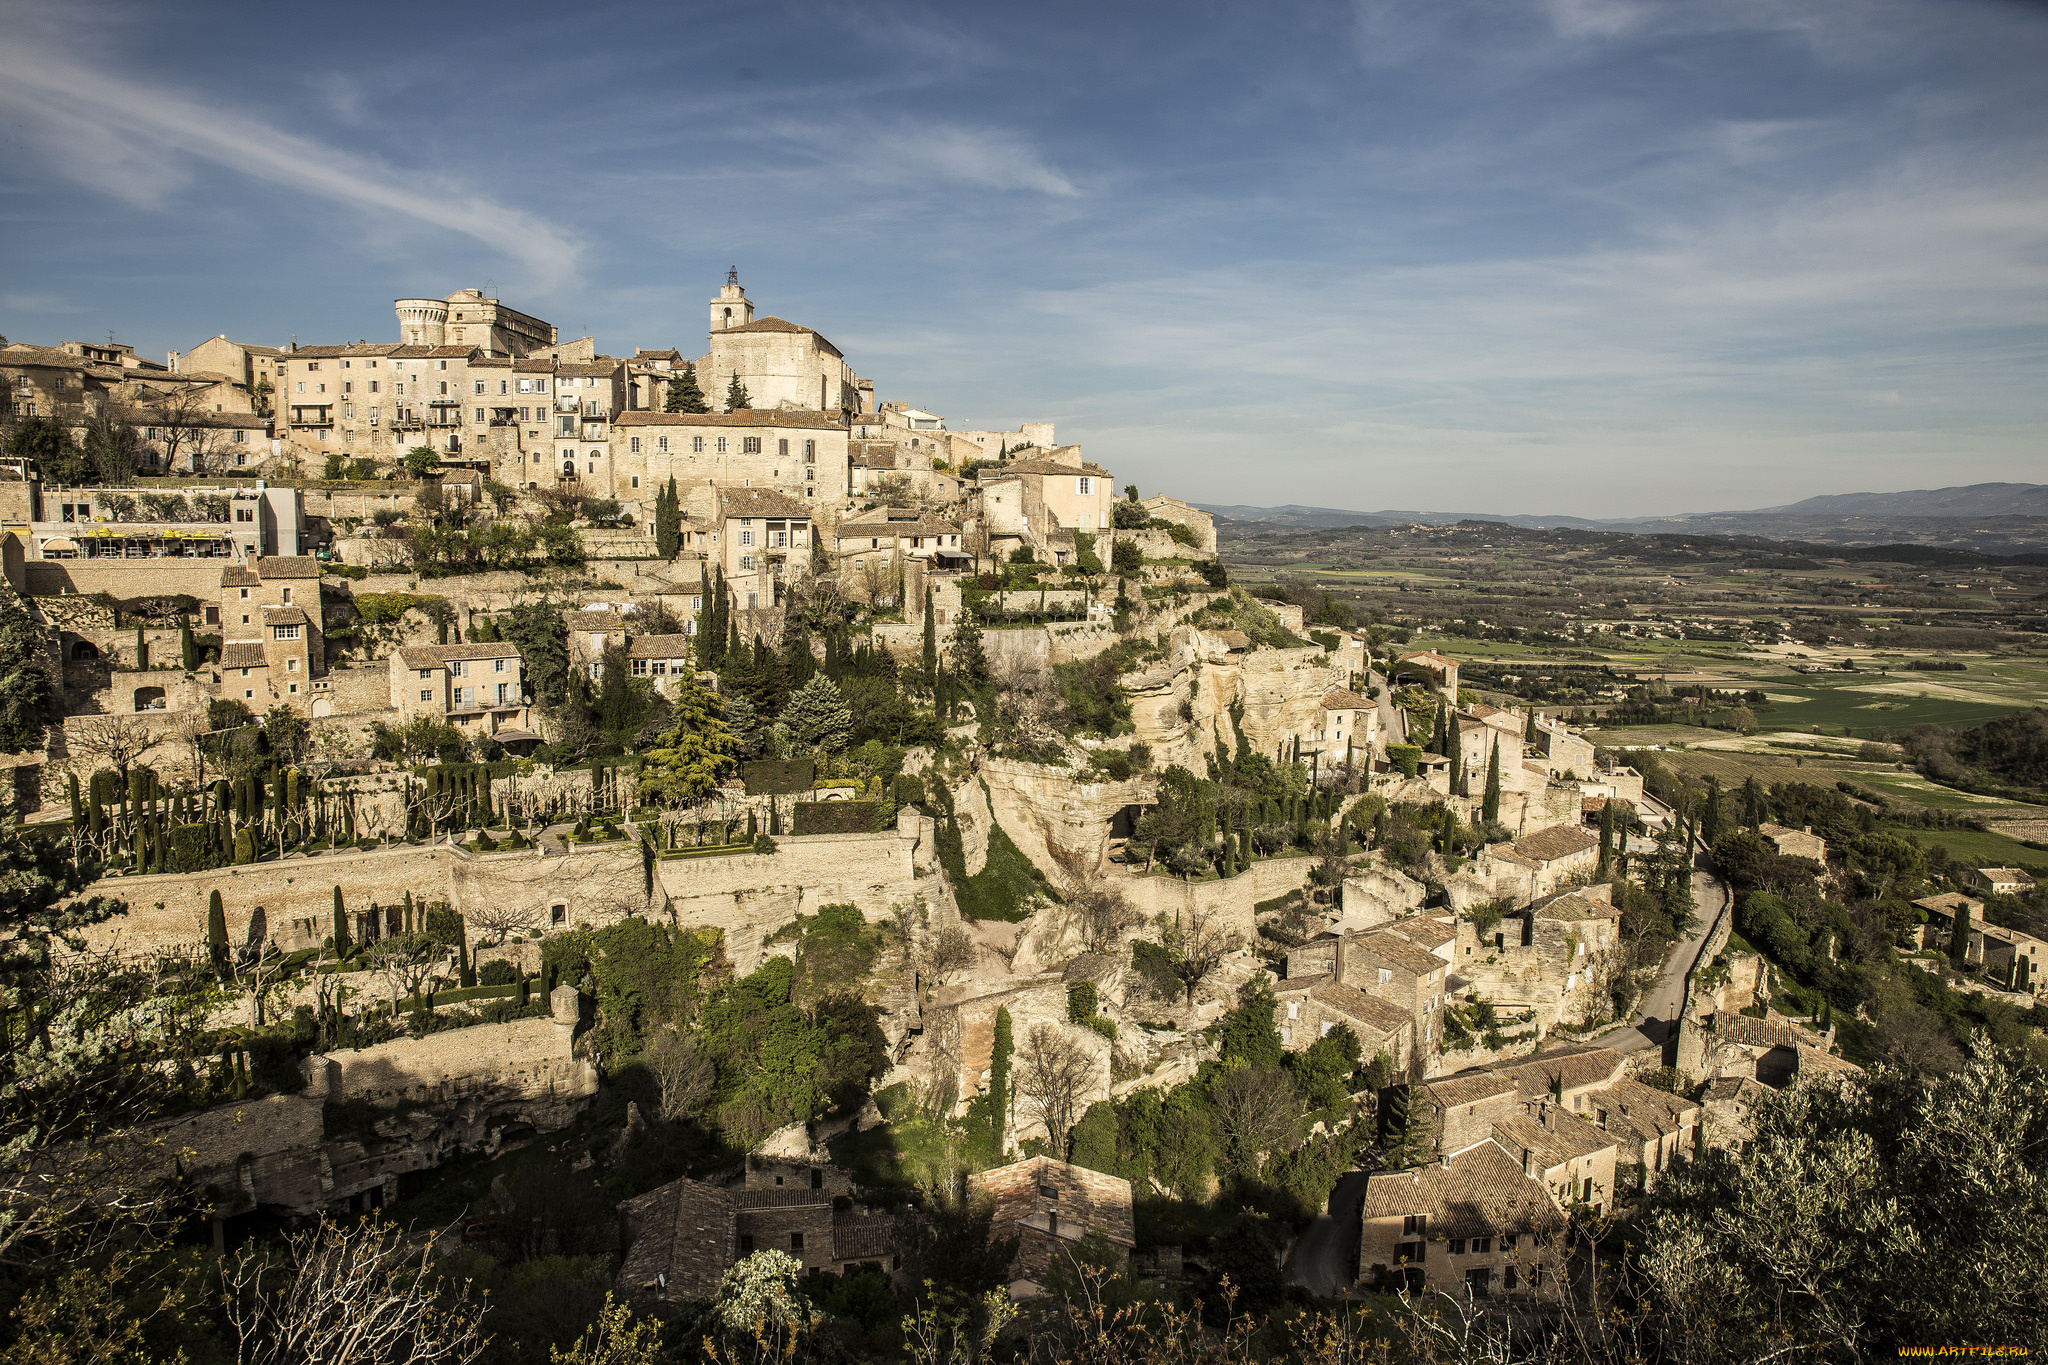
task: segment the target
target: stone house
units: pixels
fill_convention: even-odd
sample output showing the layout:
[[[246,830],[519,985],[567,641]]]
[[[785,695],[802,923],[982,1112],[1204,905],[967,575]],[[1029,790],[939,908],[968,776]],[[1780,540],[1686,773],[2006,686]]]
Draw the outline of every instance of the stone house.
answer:
[[[1574,778],[1582,778],[1594,773],[1596,758],[1595,746],[1571,730],[1563,721],[1546,719],[1539,716],[1535,722],[1533,747],[1541,757],[1549,774],[1554,777],[1569,775]],[[1634,795],[1641,795],[1639,786]],[[1630,794],[1611,792],[1605,794]]]
[[[1977,968],[2016,992],[2037,993],[2042,989],[2041,970],[2048,957],[2048,943],[2016,930],[1985,922],[1983,904],[1954,892],[1916,900],[1912,903],[1929,917],[1921,932],[1922,948],[1951,951],[1958,911],[1967,911],[1969,940],[1962,955],[1965,966]]]
[[[1491,846],[1477,859],[1479,875],[1493,884],[1497,896],[1511,897],[1521,904],[1553,893],[1575,874],[1594,872],[1598,863],[1599,837],[1582,829],[1560,825],[1538,831],[1507,846]]]
[[[1394,1074],[1405,1074],[1414,1056],[1414,1017],[1387,1001],[1373,997],[1326,974],[1300,978],[1291,977],[1275,985],[1275,1023],[1287,1051],[1301,1051],[1339,1026],[1349,1027],[1360,1042],[1362,1058],[1368,1061],[1381,1052],[1387,1053]]]
[[[1827,860],[1826,840],[1812,832],[1811,827],[1799,830],[1767,823],[1760,826],[1759,833],[1782,856],[1806,858],[1826,866]]]
[[[718,489],[718,519],[724,568],[733,607],[752,611],[780,607],[788,584],[808,573],[813,537],[812,509],[796,499],[771,489]]]
[[[1612,889],[1604,884],[1549,895],[1506,917],[1483,937],[1469,918],[1458,921],[1453,955],[1458,975],[1474,994],[1506,1009],[1533,1011],[1538,1029],[1545,1032],[1559,1023],[1579,1024],[1604,1016],[1611,1004],[1606,993],[1620,946],[1619,912],[1611,902]]]
[[[583,672],[595,683],[602,677],[602,655],[607,648],[627,645],[629,633],[629,618],[615,607],[599,606],[593,608],[568,611],[561,614],[566,630],[567,652],[571,669]]]
[[[665,696],[670,695],[674,677],[697,671],[692,645],[695,624],[693,620],[687,623],[687,633],[681,634],[636,636],[632,638],[627,649],[631,676],[651,678],[656,691]]]
[[[980,518],[998,558],[1007,558],[1019,545],[1032,547],[1046,562],[1061,564],[1072,562],[1072,532],[1099,533],[1108,529],[1114,492],[1108,471],[1089,462],[1069,463],[1050,459],[1020,460],[985,467],[978,471],[976,485]],[[1107,563],[1107,545],[1099,546],[1096,553]]]
[[[1490,1138],[1414,1170],[1381,1172],[1369,1178],[1362,1206],[1357,1274],[1360,1281],[1385,1283],[1384,1274],[1394,1274],[1412,1294],[1429,1290],[1477,1300],[1502,1295],[1554,1296],[1560,1253],[1555,1242],[1567,1222],[1560,1207],[1518,1154]]]
[[[688,414],[633,410],[619,413],[613,424],[616,464],[624,479],[611,495],[635,500],[636,514],[651,517],[654,498],[672,477],[685,508],[697,515],[713,514],[718,491],[731,488],[769,489],[813,504],[807,516],[817,515],[820,505],[833,505],[850,493],[846,418],[840,413],[759,408],[729,413]]]
[[[259,714],[280,701],[303,714],[310,713],[316,681],[327,677],[318,563],[309,557],[260,557],[249,567],[231,566],[221,571],[219,616],[223,641],[222,662],[217,674],[221,697],[242,700]]]
[[[1019,1248],[1012,1267],[1012,1292],[1024,1297],[1043,1288],[1053,1257],[1062,1247],[1097,1232],[1127,1253],[1136,1244],[1132,1188],[1126,1180],[1046,1157],[1035,1157],[971,1175],[968,1179],[969,1196],[989,1199],[995,1206],[992,1236],[1018,1236]]]
[[[522,671],[522,658],[516,646],[506,642],[408,646],[395,649],[388,660],[391,704],[404,722],[422,716],[487,735],[504,736],[503,743],[533,739]]]
[[[1448,965],[1442,958],[1387,927],[1338,939],[1332,970],[1337,981],[1398,1007],[1413,1021],[1415,1052],[1425,1059],[1425,1065],[1433,1063],[1441,1037]]]
[[[892,555],[921,560],[939,569],[961,569],[971,563],[972,556],[962,548],[961,527],[949,521],[927,516],[911,508],[886,507],[863,515],[859,520],[842,520],[832,535],[839,565],[859,571],[866,556],[878,555],[887,561]]]
[[[1987,894],[2023,898],[2031,896],[2036,888],[2036,880],[2028,873],[2017,868],[1992,867],[1976,869],[1969,879]]]
[[[1618,1178],[1626,1185],[1632,1177],[1636,1191],[1648,1190],[1677,1159],[1690,1151],[1691,1136],[1702,1115],[1701,1106],[1693,1101],[1625,1077],[1590,1095],[1589,1100],[1594,1123],[1617,1141],[1619,1148]]]
[[[1459,688],[1459,664],[1454,660],[1433,651],[1414,651],[1397,657],[1389,679],[1395,684],[1413,683],[1436,688],[1452,698],[1457,696]]]
[[[1379,733],[1379,712],[1376,704],[1348,689],[1333,689],[1323,696],[1316,730],[1304,738],[1304,757],[1314,755],[1324,767],[1370,760],[1372,750],[1381,748]]]

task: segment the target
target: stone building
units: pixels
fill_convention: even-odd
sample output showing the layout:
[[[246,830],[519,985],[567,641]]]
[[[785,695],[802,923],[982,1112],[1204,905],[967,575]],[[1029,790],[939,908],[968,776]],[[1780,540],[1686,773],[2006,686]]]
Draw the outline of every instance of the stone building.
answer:
[[[1478,1301],[1506,1295],[1553,1296],[1562,1254],[1556,1242],[1565,1225],[1565,1215],[1520,1154],[1491,1138],[1415,1170],[1383,1172],[1370,1177],[1362,1207],[1358,1271],[1360,1281],[1385,1283],[1390,1274],[1412,1293],[1436,1291]]]
[[[1608,993],[1620,952],[1619,911],[1611,904],[1612,887],[1600,884],[1545,896],[1503,919],[1483,936],[1468,917],[1458,920],[1454,953],[1457,973],[1471,993],[1509,1011],[1530,1011],[1540,1034],[1561,1023],[1575,1025],[1607,1016],[1613,1005]]]
[[[1813,833],[1810,827],[1802,830],[1766,823],[1760,827],[1759,834],[1782,856],[1806,858],[1825,866],[1827,861],[1826,841]]]
[[[636,516],[650,516],[654,497],[673,477],[684,508],[697,516],[712,513],[718,491],[729,488],[769,489],[811,503],[814,509],[836,505],[850,490],[846,420],[838,413],[761,408],[731,413],[688,414],[638,410],[621,412],[614,423],[615,460],[625,486],[610,495],[636,501]]]
[[[1369,759],[1372,750],[1381,748],[1378,707],[1375,703],[1348,689],[1332,689],[1322,697],[1320,723],[1310,735],[1304,737],[1304,756],[1313,755],[1322,766],[1331,767],[1362,761],[1360,754]]]
[[[458,346],[490,356],[523,356],[558,342],[558,330],[546,322],[513,309],[475,289],[461,289],[443,298],[402,298],[394,301],[400,344],[415,347]]]
[[[2048,957],[2048,943],[2017,930],[1986,922],[1983,903],[1953,892],[1914,900],[1913,904],[1929,916],[1920,930],[1922,948],[1952,952],[1958,912],[1966,912],[1968,940],[1961,955],[1964,965],[1983,971],[2011,991],[2037,995],[2043,988],[2041,970]]]
[[[514,645],[504,642],[406,646],[394,650],[388,659],[391,705],[405,722],[421,716],[499,738],[501,743],[521,743],[538,739],[531,729],[520,653]]]
[[[787,585],[808,572],[813,541],[812,508],[788,495],[767,489],[721,488],[717,490],[719,554],[735,609],[752,611],[780,607]]]
[[[219,673],[221,697],[241,700],[259,715],[280,701],[305,715],[310,712],[317,682],[327,676],[318,563],[309,557],[261,557],[249,567],[231,566],[221,573],[219,615],[223,644]]]
[[[968,1176],[969,1196],[990,1199],[995,1207],[992,1237],[1017,1236],[1020,1245],[1012,1267],[1012,1292],[1022,1297],[1038,1292],[1046,1283],[1049,1268],[1061,1248],[1097,1233],[1127,1253],[1136,1245],[1132,1187],[1123,1179],[1046,1157],[1035,1157]]]
[[[709,305],[709,352],[697,364],[698,379],[710,403],[720,406],[732,379],[736,376],[756,409],[790,408],[850,413],[862,411],[864,386],[838,348],[813,329],[772,316],[755,320],[753,302],[747,298],[734,270]]]
[[[1459,689],[1459,665],[1454,659],[1432,651],[1415,651],[1398,656],[1390,673],[1390,679],[1395,685],[1414,684],[1436,688],[1455,700]]]
[[[1505,846],[1490,846],[1478,860],[1477,874],[1490,883],[1496,896],[1512,897],[1519,905],[1553,893],[1576,874],[1591,874],[1598,866],[1599,837],[1575,826],[1561,825],[1545,829]]]
[[[960,526],[912,508],[883,507],[840,522],[832,534],[839,564],[859,570],[866,556],[900,554],[906,559],[920,559],[941,570],[964,569],[973,559],[962,547]]]
[[[979,514],[997,556],[1005,558],[1018,546],[1030,546],[1048,562],[1071,562],[1073,532],[1096,533],[1109,529],[1114,490],[1107,471],[1089,462],[1070,463],[1049,459],[1017,461],[982,468],[977,475]]]
[[[1335,980],[1333,975],[1324,974],[1298,978],[1291,975],[1275,986],[1275,1022],[1287,1051],[1301,1051],[1339,1026],[1349,1027],[1360,1042],[1363,1058],[1368,1061],[1385,1052],[1394,1074],[1405,1074],[1414,1058],[1415,1021],[1411,1014],[1390,1003]]]

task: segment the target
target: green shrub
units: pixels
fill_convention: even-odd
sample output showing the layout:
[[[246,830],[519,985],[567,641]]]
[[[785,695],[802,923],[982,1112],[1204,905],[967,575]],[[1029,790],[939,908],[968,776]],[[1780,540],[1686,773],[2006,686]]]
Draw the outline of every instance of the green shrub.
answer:
[[[483,966],[478,977],[480,985],[485,987],[517,984],[520,974],[514,964],[505,959],[494,959]]]
[[[1131,757],[1124,750],[1094,750],[1090,755],[1091,767],[1116,781],[1126,781],[1132,774]]]
[[[793,832],[798,835],[849,833],[866,833],[874,830],[879,811],[885,809],[884,803],[868,801],[847,801],[843,802],[797,802],[794,806]]]

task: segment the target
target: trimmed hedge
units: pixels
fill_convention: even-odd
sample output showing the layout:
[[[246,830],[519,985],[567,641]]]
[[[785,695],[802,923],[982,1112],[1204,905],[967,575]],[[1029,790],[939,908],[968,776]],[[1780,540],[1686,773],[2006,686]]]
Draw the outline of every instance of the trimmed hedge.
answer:
[[[661,852],[656,855],[659,860],[670,860],[724,856],[754,852],[754,845],[750,843],[688,848]]]
[[[846,801],[842,802],[797,802],[794,807],[794,832],[798,835],[860,833],[874,832],[878,819],[886,808],[885,803],[873,801]]]
[[[749,796],[795,794],[811,790],[816,766],[810,758],[788,760],[760,760],[742,763],[739,771]]]

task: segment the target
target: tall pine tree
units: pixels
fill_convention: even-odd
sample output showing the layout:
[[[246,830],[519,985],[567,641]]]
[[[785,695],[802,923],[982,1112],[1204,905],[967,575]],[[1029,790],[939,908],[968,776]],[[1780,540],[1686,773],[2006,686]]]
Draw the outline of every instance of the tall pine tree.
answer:
[[[700,386],[692,364],[686,364],[681,374],[670,380],[666,387],[663,410],[668,413],[701,414],[709,411],[708,401]]]
[[[751,397],[735,371],[731,377],[726,396],[726,412],[731,413],[751,408]]]
[[[921,661],[924,685],[936,692],[938,672],[938,658],[933,595],[931,589],[927,588],[925,594]]]
[[[655,533],[658,555],[665,560],[673,560],[680,548],[680,516],[679,495],[675,479],[671,476],[666,485],[657,495],[655,511]]]

